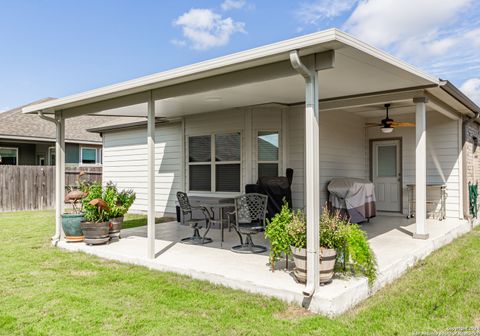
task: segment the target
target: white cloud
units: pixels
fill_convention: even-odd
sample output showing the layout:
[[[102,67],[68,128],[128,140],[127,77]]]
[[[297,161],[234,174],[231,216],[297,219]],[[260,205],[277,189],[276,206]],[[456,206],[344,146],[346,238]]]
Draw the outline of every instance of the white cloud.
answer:
[[[480,105],[480,78],[471,78],[463,83],[460,88],[460,90],[464,93],[477,104]]]
[[[409,40],[413,37],[420,41],[422,36],[429,35],[430,38],[435,38],[441,26],[447,23],[470,4],[471,0],[440,1],[435,0],[367,0],[360,2],[344,25],[345,29],[363,40],[379,47],[387,47],[394,43],[398,43],[405,39]]]
[[[362,0],[355,8],[350,16],[343,25],[343,29],[362,40],[375,46],[384,49],[432,74],[443,77],[452,75],[461,82],[470,77],[470,72],[480,66],[480,28],[478,28],[479,17],[478,2],[471,0],[442,1],[434,0]]]
[[[351,9],[357,2],[359,0],[318,0],[314,2],[302,4],[296,14],[299,20],[304,24],[312,24],[317,25],[322,21],[331,19],[340,15]]]
[[[189,40],[193,49],[204,50],[214,47],[226,45],[229,42],[231,35],[237,32],[245,32],[245,24],[242,22],[235,22],[231,17],[224,18],[219,14],[209,9],[192,9],[179,17],[174,21],[174,25],[183,27],[182,28],[183,35],[186,40],[178,40],[176,39],[171,42],[177,45],[187,45]]]
[[[246,1],[244,0],[226,0],[221,4],[221,8],[225,11],[235,9],[239,9],[243,8],[246,4]]]
[[[470,31],[465,34],[466,39],[470,41],[475,47],[480,48],[480,28],[478,28]]]

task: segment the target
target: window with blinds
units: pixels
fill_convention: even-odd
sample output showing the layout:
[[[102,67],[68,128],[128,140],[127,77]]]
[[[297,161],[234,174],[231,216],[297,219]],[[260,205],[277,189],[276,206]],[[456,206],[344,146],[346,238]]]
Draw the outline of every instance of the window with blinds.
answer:
[[[259,131],[257,135],[257,147],[258,177],[271,176],[278,176],[279,164],[279,135],[278,131]]]
[[[97,150],[96,148],[82,147],[81,150],[81,164],[96,164],[97,162]]]
[[[189,137],[188,143],[189,153],[189,189],[192,191],[211,191],[211,135],[205,136],[195,136]]]
[[[188,137],[188,152],[189,160],[188,164],[189,180],[189,191],[235,192],[240,192],[241,176],[241,136],[239,132],[234,133],[230,133],[210,135],[192,136]]]

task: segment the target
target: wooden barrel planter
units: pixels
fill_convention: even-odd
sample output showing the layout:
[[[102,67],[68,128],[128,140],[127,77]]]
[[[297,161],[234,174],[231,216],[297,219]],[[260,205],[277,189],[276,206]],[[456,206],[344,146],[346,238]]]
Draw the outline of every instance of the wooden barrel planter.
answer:
[[[329,249],[321,248],[320,253],[320,284],[324,284],[329,282],[333,279],[336,257],[336,251],[333,249]],[[294,275],[298,282],[305,283],[307,278],[307,254],[306,249],[302,249],[296,248],[292,246],[291,248],[295,265],[294,271]]]
[[[81,228],[85,237],[84,242],[89,245],[94,245],[107,243],[110,239],[109,232],[109,222],[102,222],[98,223],[92,222],[81,222]]]
[[[85,220],[83,214],[82,213],[78,214],[62,214],[62,226],[65,236],[65,240],[68,242],[80,242],[84,240],[84,236],[81,227],[81,222]]]
[[[109,235],[112,240],[119,240],[120,238],[120,233],[122,228],[122,224],[124,220],[124,219],[123,215],[122,217],[113,218],[110,220],[110,224]]]

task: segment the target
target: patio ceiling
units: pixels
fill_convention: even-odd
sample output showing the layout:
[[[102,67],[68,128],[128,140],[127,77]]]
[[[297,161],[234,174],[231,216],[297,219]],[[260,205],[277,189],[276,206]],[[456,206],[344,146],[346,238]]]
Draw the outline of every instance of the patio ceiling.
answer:
[[[328,101],[344,97],[355,97],[378,92],[393,92],[417,88],[429,88],[438,87],[439,79],[427,75],[392,57],[361,42],[338,30],[332,29],[286,41],[182,68],[177,69],[60,99],[25,108],[24,113],[33,113],[40,111],[48,114],[62,109],[64,117],[72,117],[84,114],[95,114],[121,116],[147,116],[147,102],[151,95],[155,102],[156,117],[177,117],[192,114],[267,103],[296,104],[304,101],[304,81],[292,68],[288,59],[290,50],[299,50],[302,57],[330,50],[335,50],[335,68],[319,71],[319,99]]]

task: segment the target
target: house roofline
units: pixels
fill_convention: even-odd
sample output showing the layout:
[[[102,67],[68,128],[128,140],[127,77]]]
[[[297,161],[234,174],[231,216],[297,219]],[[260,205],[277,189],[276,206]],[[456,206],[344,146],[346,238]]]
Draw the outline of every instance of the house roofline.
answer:
[[[231,72],[288,59],[290,50],[299,50],[302,57],[319,51],[317,49],[328,43],[337,43],[337,46],[349,46],[415,75],[434,84],[440,84],[439,79],[415,68],[407,63],[365,43],[333,27],[330,29],[267,45],[217,58],[135,79],[104,87],[51,101],[29,106],[22,109],[23,113],[34,113],[41,111],[48,113],[115,98],[123,96],[178,84],[194,80]]]
[[[147,126],[147,120],[143,121],[138,121],[119,124],[115,125],[107,126],[101,126],[88,129],[87,130],[88,132],[97,133],[101,133],[127,129],[145,127]],[[177,119],[167,120],[163,118],[156,118],[155,126],[156,125],[160,125],[169,124],[174,122],[178,122],[181,120]]]
[[[439,86],[441,88],[455,99],[466,107],[474,113],[472,114],[479,113],[480,113],[480,107],[454,85],[450,82],[447,80],[441,80],[441,82]]]
[[[0,135],[0,140],[13,140],[28,141],[49,142],[55,142],[55,138],[33,137],[23,136],[7,135],[9,134],[5,135]],[[81,140],[69,139],[65,139],[66,144],[67,143],[73,143],[91,145],[102,145],[102,141],[89,141]]]

